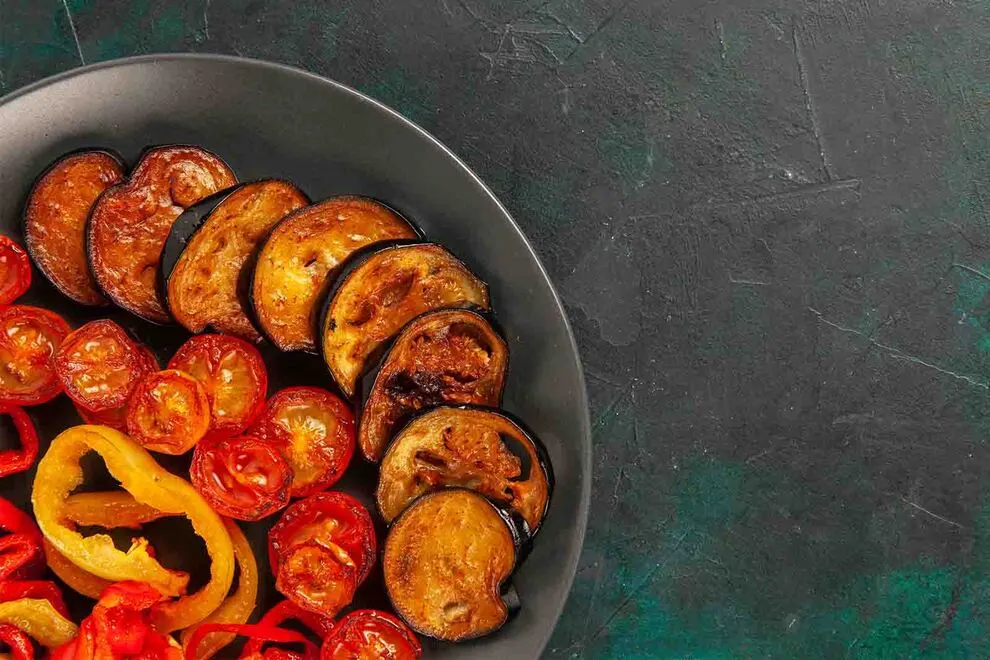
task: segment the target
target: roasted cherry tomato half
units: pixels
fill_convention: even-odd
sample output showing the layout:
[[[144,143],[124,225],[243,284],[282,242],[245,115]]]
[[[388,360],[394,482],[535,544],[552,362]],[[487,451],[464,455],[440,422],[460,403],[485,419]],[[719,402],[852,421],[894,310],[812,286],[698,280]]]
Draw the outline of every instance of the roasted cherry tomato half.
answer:
[[[269,532],[269,559],[276,576],[276,588],[290,600],[301,607],[326,616],[332,616],[349,602],[355,588],[366,578],[374,563],[376,544],[372,520],[366,509],[352,496],[339,492],[321,492],[291,505]]]
[[[286,506],[289,500],[288,488],[292,478],[292,470],[280,452],[263,441],[249,436],[229,438],[211,435],[199,442],[194,450],[190,473],[192,483],[218,513],[235,519],[248,521],[259,520]]]
[[[147,373],[148,357],[142,347],[130,337],[124,329],[111,320],[102,319],[87,323],[70,334],[61,345],[55,357],[55,365],[58,376],[68,396],[78,405],[92,412],[102,412],[118,408],[126,403],[139,380]]]
[[[358,577],[356,568],[347,555],[338,548],[332,549],[314,540],[294,545],[283,556],[276,572],[276,589],[292,602],[301,608],[328,617],[333,617],[352,601],[358,585]]]
[[[7,305],[12,303],[27,291],[30,287],[32,275],[29,257],[26,252],[17,242],[6,236],[0,234],[0,305]]]
[[[106,426],[127,434],[126,417],[127,408],[126,405],[113,409],[105,411],[95,412],[87,410],[75,403],[74,405],[78,414],[85,424]]]
[[[210,421],[210,406],[205,392],[197,380],[184,372],[176,370],[167,370],[149,374],[139,381],[128,403],[126,421],[128,435],[148,450],[173,455],[183,454],[194,447],[208,432]]]
[[[183,371],[197,379],[203,387],[209,400],[211,409],[211,434],[233,435],[244,431],[261,411],[267,392],[267,372],[261,356],[257,349],[246,341],[226,335],[197,335],[188,340],[171,359],[167,368]]]
[[[421,646],[415,634],[403,623],[391,614],[376,610],[367,609],[353,611],[339,620],[331,634],[325,638],[321,653],[321,660],[362,660],[370,658],[385,660],[418,660],[422,654]]]
[[[352,458],[355,447],[354,417],[350,409],[341,399],[324,389],[313,387],[289,387],[272,396],[250,434],[267,441],[282,451],[292,467],[295,475],[290,490],[291,497],[303,497],[331,486],[340,479]]]
[[[0,310],[0,403],[26,406],[44,403],[54,398],[63,389],[55,371],[55,354],[71,329],[61,317],[45,309],[20,305],[11,305]]]

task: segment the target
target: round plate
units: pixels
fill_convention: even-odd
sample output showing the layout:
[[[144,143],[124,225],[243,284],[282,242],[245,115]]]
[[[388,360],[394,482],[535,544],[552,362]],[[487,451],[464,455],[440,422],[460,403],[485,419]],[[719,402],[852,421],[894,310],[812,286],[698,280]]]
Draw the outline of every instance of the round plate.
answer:
[[[144,146],[169,143],[200,144],[223,157],[243,180],[280,176],[296,183],[315,200],[343,193],[367,195],[387,202],[468,263],[490,285],[494,310],[510,344],[510,369],[503,407],[522,418],[547,444],[557,479],[548,517],[531,553],[513,579],[523,605],[519,615],[491,637],[462,645],[424,644],[427,658],[474,658],[537,657],[544,647],[561,612],[576,569],[588,512],[591,448],[587,402],[577,349],[562,306],[533,250],[502,205],[468,167],[429,134],[386,107],[342,85],[296,69],[264,62],[210,55],[166,55],[118,60],[80,69],[33,84],[0,100],[0,231],[20,239],[20,211],[33,181],[51,161],[70,150],[98,145],[120,151],[131,167]],[[35,271],[35,284],[21,302],[53,308],[74,324],[109,315],[150,345],[164,362],[189,335],[178,329],[151,326],[118,310],[87,310],[60,295]],[[271,373],[273,389],[291,384],[331,385],[317,356],[283,355],[267,346],[263,351]],[[65,396],[31,411],[45,443],[66,427],[81,423]],[[376,471],[356,457],[341,487],[371,503]],[[201,544],[176,548],[174,541],[157,544],[163,563],[205,562]],[[33,472],[4,479],[0,492],[23,507],[28,505]],[[385,606],[380,575],[360,588],[358,605]],[[268,572],[263,542],[270,521],[246,526],[262,570]],[[258,614],[280,599],[270,582],[260,590]],[[151,538],[173,534],[181,520],[148,530]],[[165,462],[181,470],[183,459]]]

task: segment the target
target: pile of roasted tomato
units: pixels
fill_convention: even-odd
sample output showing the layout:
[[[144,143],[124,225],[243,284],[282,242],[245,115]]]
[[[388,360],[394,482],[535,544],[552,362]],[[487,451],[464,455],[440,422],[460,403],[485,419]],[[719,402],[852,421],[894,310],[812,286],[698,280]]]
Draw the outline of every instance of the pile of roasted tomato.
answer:
[[[0,497],[0,638],[15,659],[32,658],[40,647],[53,659],[200,658],[231,654],[235,638],[246,638],[240,658],[280,660],[415,659],[423,654],[416,633],[454,643],[500,629],[519,605],[509,580],[546,516],[553,478],[543,445],[518,422],[499,409],[508,360],[507,344],[488,320],[488,288],[444,248],[428,242],[394,210],[364,198],[340,197],[313,204],[297,187],[279,179],[240,184],[223,161],[198,147],[160,147],[148,150],[127,178],[119,160],[104,150],[73,153],[59,160],[39,178],[25,208],[25,250],[16,240],[0,235],[0,415],[8,416],[19,441],[0,453],[0,477],[36,468],[31,495],[33,517]],[[49,282],[76,303],[88,306],[116,305],[154,324],[175,320],[194,333],[162,365],[151,348],[113,320],[101,318],[73,327],[53,311],[15,302],[31,288],[32,261]],[[320,349],[335,389],[294,385],[269,394],[268,369],[256,344],[264,339],[283,351]],[[161,518],[185,518],[209,556],[209,576],[202,581],[159,560],[165,546],[148,540],[142,530]],[[26,409],[66,395],[83,421],[50,439],[40,437]],[[350,493],[334,490],[357,450],[380,470],[368,489],[378,505],[373,514]],[[353,607],[356,593],[378,564],[394,613]],[[266,574],[237,521],[268,523]],[[85,464],[96,453],[120,490],[92,489]],[[78,625],[69,615],[61,585],[95,602]],[[283,599],[262,615],[254,610],[271,582]],[[375,519],[388,527],[383,544],[376,539]]]

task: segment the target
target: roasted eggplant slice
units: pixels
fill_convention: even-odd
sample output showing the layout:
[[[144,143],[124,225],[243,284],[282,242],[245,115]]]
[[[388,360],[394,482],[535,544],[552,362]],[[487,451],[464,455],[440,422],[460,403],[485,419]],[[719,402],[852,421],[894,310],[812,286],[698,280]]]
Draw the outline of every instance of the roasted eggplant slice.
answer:
[[[451,489],[425,495],[414,502],[392,526],[386,539],[383,558],[384,579],[387,592],[397,614],[416,632],[441,640],[457,642],[486,635],[500,628],[509,618],[510,608],[503,596],[503,587],[515,567],[518,541],[511,519],[481,495],[469,490]]]
[[[386,446],[400,426],[419,410],[443,404],[475,404],[496,407],[500,404],[508,360],[508,350],[505,342],[481,315],[466,309],[451,309],[426,313],[405,326],[387,353],[375,377],[362,412],[359,430],[359,445],[365,457],[372,461],[379,461]]]
[[[371,357],[408,322],[420,314],[436,309],[474,306],[486,310],[490,307],[487,286],[460,261],[439,245],[428,243],[405,244],[382,247],[354,256],[349,264],[345,265],[329,293],[320,326],[323,355],[331,374],[344,394],[349,397],[354,394],[357,380]]]
[[[388,240],[417,238],[417,232],[405,219],[387,207],[373,200],[359,197],[336,197],[297,211],[278,224],[260,250],[251,288],[251,299],[257,323],[266,336],[283,351],[316,350],[316,330],[319,305],[335,268],[354,252],[370,244]]]
[[[33,187],[24,210],[24,238],[30,256],[43,275],[66,296],[83,305],[98,306],[108,304],[98,289],[89,269],[85,245],[85,226],[93,205],[104,190],[121,182],[125,176],[123,164],[116,154],[102,150],[88,150],[70,153],[59,159],[40,176]]]
[[[166,298],[169,310],[177,322],[193,333],[201,332],[208,326],[222,333],[235,335],[251,341],[258,341],[261,337],[249,318],[245,306],[248,278],[256,248],[277,222],[291,212],[308,204],[307,196],[291,183],[279,180],[264,180],[239,186],[212,204],[201,203],[189,209],[173,224],[162,258],[162,272],[166,279]]]
[[[396,518],[412,500],[424,493],[437,488],[454,486],[472,489],[486,496],[500,506],[514,510],[525,520],[529,538],[538,531],[546,514],[553,485],[552,469],[542,443],[504,412],[473,407],[440,407],[419,415],[398,433],[382,460],[376,497],[379,510],[387,523]]]
[[[211,195],[236,183],[236,176],[221,159],[206,150],[192,146],[164,146],[146,151],[126,182],[108,189],[98,199],[91,212],[87,226],[87,253],[91,271],[104,294],[119,306],[149,321],[164,324],[170,319],[157,288],[160,256],[172,224],[184,210]]]

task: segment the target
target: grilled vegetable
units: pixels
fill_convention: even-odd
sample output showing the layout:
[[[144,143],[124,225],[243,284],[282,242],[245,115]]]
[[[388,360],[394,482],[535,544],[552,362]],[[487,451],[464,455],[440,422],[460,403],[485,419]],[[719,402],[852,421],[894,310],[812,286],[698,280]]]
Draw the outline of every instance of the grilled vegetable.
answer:
[[[104,190],[123,181],[125,174],[122,162],[116,154],[102,150],[88,150],[68,154],[57,161],[38,178],[29,196],[24,212],[24,235],[27,248],[34,262],[45,277],[66,296],[79,303],[92,306],[106,305],[107,301],[100,292],[88,267],[85,242],[86,224],[93,205]]]
[[[508,360],[508,350],[505,342],[482,316],[465,308],[426,313],[405,326],[386,355],[371,387],[361,416],[358,441],[364,455],[368,460],[379,461],[390,439],[420,409],[443,404],[475,404],[495,407],[500,404]]]
[[[90,412],[101,413],[123,406],[131,396],[139,380],[158,366],[150,362],[144,349],[132,339],[122,327],[109,319],[100,319],[85,324],[67,336],[56,353],[54,362],[57,375],[68,396],[79,406]]]
[[[196,335],[183,344],[169,362],[168,368],[182,371],[196,378],[204,388],[210,404],[211,416],[210,433],[230,436],[245,430],[262,410],[267,392],[267,371],[261,355],[253,345],[243,340],[224,335]]]
[[[442,487],[459,486],[475,490],[502,506],[513,509],[525,520],[530,536],[538,530],[546,513],[552,488],[552,474],[546,452],[541,443],[503,412],[476,408],[440,407],[418,416],[398,433],[382,460],[376,497],[379,509],[387,523],[396,518],[413,499],[430,490]]]
[[[258,326],[270,340],[283,351],[302,350],[315,350],[317,346],[316,331],[320,301],[336,268],[352,253],[373,243],[395,239],[414,239],[418,233],[405,219],[387,207],[373,200],[359,197],[336,197],[297,211],[278,224],[260,250],[251,285],[251,300]]]
[[[298,607],[288,600],[283,600],[276,604],[257,621],[260,626],[280,626],[287,621],[294,620],[314,636],[321,639],[330,634],[335,628],[335,623],[332,619],[318,615]],[[245,643],[240,658],[244,660],[302,660],[304,655],[276,647],[268,649],[263,648],[267,640],[251,639]]]
[[[409,321],[425,312],[442,308],[475,306],[485,309],[489,306],[488,287],[460,261],[438,244],[391,244],[356,256],[344,268],[329,293],[320,326],[323,356],[333,377],[345,395],[352,396],[359,376],[374,353]]]
[[[355,498],[340,492],[322,492],[292,504],[269,532],[269,560],[276,577],[276,588],[297,606],[330,618],[350,602],[356,588],[369,574],[375,559],[376,544],[371,516]]]
[[[339,621],[325,641],[321,651],[321,660],[350,660],[373,657],[382,658],[389,660],[418,660],[422,655],[421,645],[415,635],[400,621],[390,614],[376,610],[364,609],[350,612]]]
[[[68,324],[56,313],[40,308],[23,305],[13,305],[0,308],[0,403],[27,406],[41,404],[51,400],[61,392],[62,388],[55,370],[55,354],[70,331]]]
[[[215,155],[201,148],[190,146],[164,146],[146,151],[126,182],[105,190],[93,207],[86,228],[86,242],[89,265],[99,287],[114,303],[149,321],[163,323],[170,319],[158,294],[158,272],[161,253],[173,223],[184,210],[211,195],[234,184],[236,177],[227,165]]]
[[[207,433],[211,419],[209,401],[205,391],[195,378],[179,370],[166,370],[148,374],[138,382],[128,403],[125,422],[128,434],[133,440],[148,450],[173,455],[183,454],[197,444]]]
[[[257,247],[277,222],[291,212],[308,204],[306,195],[289,182],[277,180],[265,180],[241,185],[232,190],[223,192],[189,209],[173,224],[163,252],[162,265],[168,307],[175,320],[193,333],[202,332],[208,325],[219,332],[238,336],[251,341],[258,341],[261,337],[248,317],[246,307],[248,281]]]
[[[190,469],[191,482],[216,511],[223,515],[239,520],[252,521],[261,519],[285,507],[289,501],[289,485],[292,479],[292,470],[280,451],[251,435],[230,438],[213,435],[196,444]]]
[[[0,305],[8,305],[12,303],[27,291],[30,287],[32,279],[30,261],[27,254],[16,241],[4,235],[0,235]]]
[[[36,429],[31,419],[25,411],[19,407],[0,404],[0,415],[9,415],[19,441],[19,448],[0,450],[0,477],[22,472],[30,468],[38,456],[39,448],[39,440]]]
[[[452,489],[424,495],[408,508],[392,526],[385,543],[383,565],[386,590],[396,612],[416,632],[445,641],[460,641],[486,635],[500,628],[508,619],[511,609],[502,595],[502,588],[514,569],[517,555],[517,537],[512,523],[502,512],[482,496],[470,490]]]
[[[314,387],[292,387],[276,392],[249,433],[282,451],[292,468],[294,474],[289,492],[291,497],[304,497],[335,484],[344,473],[354,453],[354,422],[352,412],[344,402],[329,391]]]

